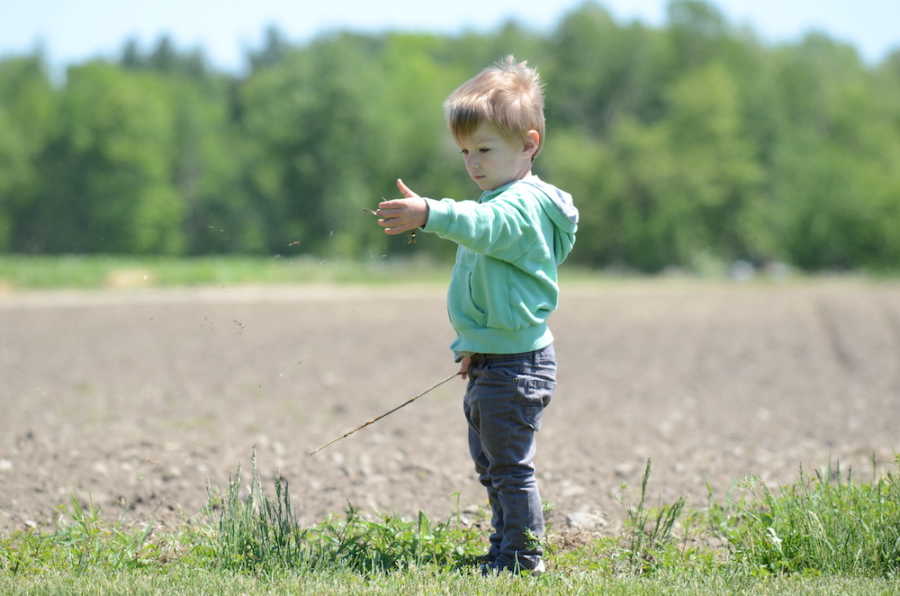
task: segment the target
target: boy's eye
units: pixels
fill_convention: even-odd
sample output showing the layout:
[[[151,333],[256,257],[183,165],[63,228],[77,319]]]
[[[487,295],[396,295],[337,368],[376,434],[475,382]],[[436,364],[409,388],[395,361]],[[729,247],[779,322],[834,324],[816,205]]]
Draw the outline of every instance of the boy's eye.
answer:
[[[461,152],[464,155],[468,155],[468,150],[466,149],[462,149]]]
[[[490,148],[480,148],[479,151],[481,153],[486,153],[490,151]]]

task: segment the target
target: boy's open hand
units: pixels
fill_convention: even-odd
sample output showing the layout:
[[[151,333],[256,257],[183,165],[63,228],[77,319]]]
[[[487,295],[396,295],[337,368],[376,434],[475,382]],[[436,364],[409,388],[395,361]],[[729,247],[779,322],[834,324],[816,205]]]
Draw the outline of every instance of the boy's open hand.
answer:
[[[384,201],[379,204],[375,215],[379,216],[378,225],[384,228],[386,234],[395,235],[414,230],[423,226],[427,223],[428,209],[426,201],[406,186],[399,178],[396,185],[405,198]]]

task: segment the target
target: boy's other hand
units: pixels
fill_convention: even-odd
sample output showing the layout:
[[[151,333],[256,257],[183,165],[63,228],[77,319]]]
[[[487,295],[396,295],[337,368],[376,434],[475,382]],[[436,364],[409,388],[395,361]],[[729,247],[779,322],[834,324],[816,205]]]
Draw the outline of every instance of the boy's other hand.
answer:
[[[406,198],[390,200],[379,203],[379,209],[375,212],[379,216],[378,225],[385,228],[385,233],[392,235],[401,234],[424,226],[427,222],[428,208],[426,201],[406,186],[401,179],[397,179],[397,187]]]
[[[471,363],[471,356],[464,356],[460,362],[460,368],[457,374],[461,376],[464,381],[468,378],[468,373]]]

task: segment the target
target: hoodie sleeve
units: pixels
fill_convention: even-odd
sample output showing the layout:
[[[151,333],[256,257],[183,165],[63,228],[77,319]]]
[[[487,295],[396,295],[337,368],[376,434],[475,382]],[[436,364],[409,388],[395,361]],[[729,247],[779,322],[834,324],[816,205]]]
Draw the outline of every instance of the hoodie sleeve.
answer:
[[[509,197],[501,195],[487,202],[463,201],[426,199],[429,209],[428,219],[423,229],[463,246],[475,252],[509,262],[516,262],[530,247],[529,237],[535,232],[534,218],[541,205],[535,200],[530,200],[511,192]]]

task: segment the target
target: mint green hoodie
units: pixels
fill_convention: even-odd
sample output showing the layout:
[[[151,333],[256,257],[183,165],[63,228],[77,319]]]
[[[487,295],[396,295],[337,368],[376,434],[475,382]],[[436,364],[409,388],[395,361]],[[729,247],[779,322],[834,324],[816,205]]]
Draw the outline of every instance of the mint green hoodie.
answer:
[[[424,230],[459,244],[448,293],[448,314],[458,337],[451,346],[458,359],[466,353],[484,353],[505,354],[526,352],[543,348],[554,341],[546,319],[557,308],[559,291],[556,267],[565,260],[574,245],[578,216],[571,195],[531,175],[482,194],[478,201],[428,200],[429,214]]]

